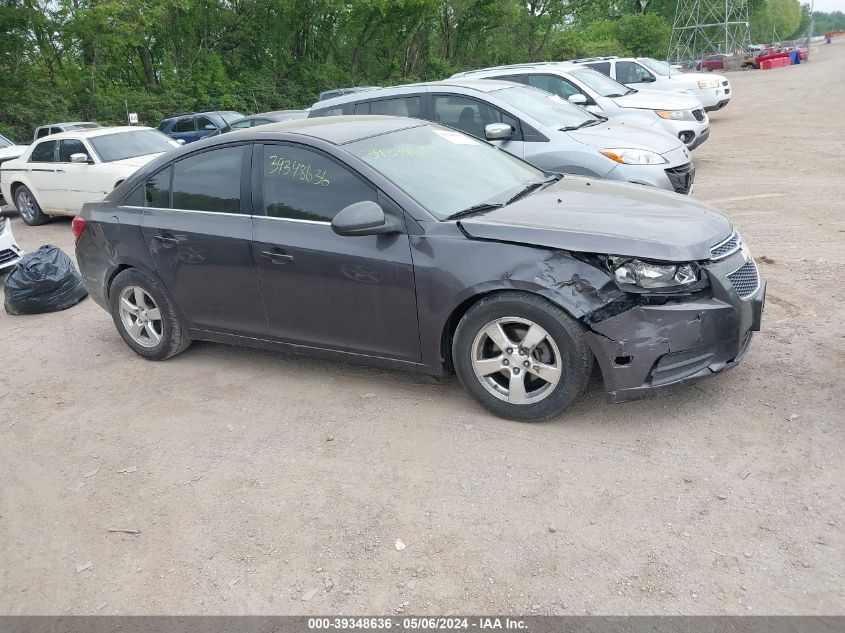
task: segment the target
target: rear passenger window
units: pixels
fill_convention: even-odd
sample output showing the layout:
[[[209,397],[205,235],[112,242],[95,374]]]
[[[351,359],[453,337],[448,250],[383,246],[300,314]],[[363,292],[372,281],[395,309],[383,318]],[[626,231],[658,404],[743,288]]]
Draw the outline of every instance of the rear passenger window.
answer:
[[[144,207],[144,186],[139,185],[119,203],[123,206]]]
[[[145,188],[146,207],[158,208],[170,208],[170,190],[172,167],[169,167],[148,178]]]
[[[46,141],[39,144],[34,148],[28,162],[37,162],[41,163],[46,162],[55,162],[55,150],[57,144],[55,140],[50,141]]]
[[[243,160],[246,145],[241,145],[203,152],[179,161],[174,165],[172,205],[174,209],[178,209],[233,213],[240,213],[240,190]]]
[[[422,102],[421,97],[417,96],[407,97],[387,99],[370,102],[370,114],[375,115],[400,116],[418,118],[421,116],[422,108]]]
[[[265,145],[262,170],[264,207],[265,214],[270,217],[328,222],[342,209],[351,204],[366,200],[377,201],[375,189],[345,167],[322,154],[303,148],[281,145]]]
[[[353,113],[356,115],[370,115],[370,102],[364,102],[362,103],[357,103],[354,105],[354,109]]]

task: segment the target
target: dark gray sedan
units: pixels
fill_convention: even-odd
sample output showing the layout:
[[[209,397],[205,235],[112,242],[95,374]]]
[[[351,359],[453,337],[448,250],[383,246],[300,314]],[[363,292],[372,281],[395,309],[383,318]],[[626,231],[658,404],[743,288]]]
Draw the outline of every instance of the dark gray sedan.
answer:
[[[455,371],[465,389],[480,403],[500,416],[532,422],[561,413],[582,394],[596,361],[611,401],[634,399],[678,383],[722,372],[741,361],[761,320],[765,286],[740,237],[725,217],[695,200],[650,188],[544,172],[484,142],[439,125],[406,118],[364,116],[323,118],[267,125],[198,142],[158,158],[122,183],[101,202],[87,204],[74,224],[79,265],[91,296],[108,311],[126,344],[146,359],[163,360],[181,352],[195,339],[262,347],[436,374]]]

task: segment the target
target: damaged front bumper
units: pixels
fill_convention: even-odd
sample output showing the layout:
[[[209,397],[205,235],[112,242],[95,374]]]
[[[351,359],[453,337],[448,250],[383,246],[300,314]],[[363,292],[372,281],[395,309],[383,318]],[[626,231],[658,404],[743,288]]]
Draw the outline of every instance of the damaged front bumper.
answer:
[[[612,402],[623,402],[645,398],[679,384],[711,376],[735,367],[746,355],[754,332],[760,330],[766,287],[753,262],[738,254],[723,261],[709,263],[703,267],[710,279],[711,295],[706,298],[660,305],[640,305],[601,321],[592,323],[587,338],[602,372],[608,399]],[[748,284],[748,275],[741,274],[753,267],[757,286]]]

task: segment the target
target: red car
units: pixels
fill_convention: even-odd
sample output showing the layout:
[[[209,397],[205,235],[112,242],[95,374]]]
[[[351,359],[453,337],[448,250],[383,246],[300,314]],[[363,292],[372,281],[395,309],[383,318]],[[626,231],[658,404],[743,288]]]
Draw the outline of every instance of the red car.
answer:
[[[707,56],[698,61],[696,65],[696,71],[702,71],[711,72],[715,70],[724,70],[724,60],[729,56],[725,54],[716,54],[714,55]]]

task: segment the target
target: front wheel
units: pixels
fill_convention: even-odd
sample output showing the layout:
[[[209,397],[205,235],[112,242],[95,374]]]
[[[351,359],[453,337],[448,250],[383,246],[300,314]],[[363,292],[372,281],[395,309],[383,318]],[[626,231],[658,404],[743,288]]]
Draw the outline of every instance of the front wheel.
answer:
[[[164,360],[182,352],[190,345],[191,341],[182,325],[172,302],[158,282],[140,270],[128,269],[116,275],[109,292],[111,313],[117,330],[128,346],[141,356],[150,360]]]
[[[462,386],[483,406],[497,415],[510,419],[534,422],[554,417],[568,408],[584,392],[592,370],[593,356],[584,338],[583,328],[563,310],[539,296],[523,293],[500,293],[483,299],[467,312],[458,325],[453,342],[453,363]]]
[[[15,205],[21,217],[25,223],[31,226],[35,226],[42,225],[49,221],[49,216],[43,213],[41,208],[30,189],[24,185],[20,185],[15,191],[14,198]]]

